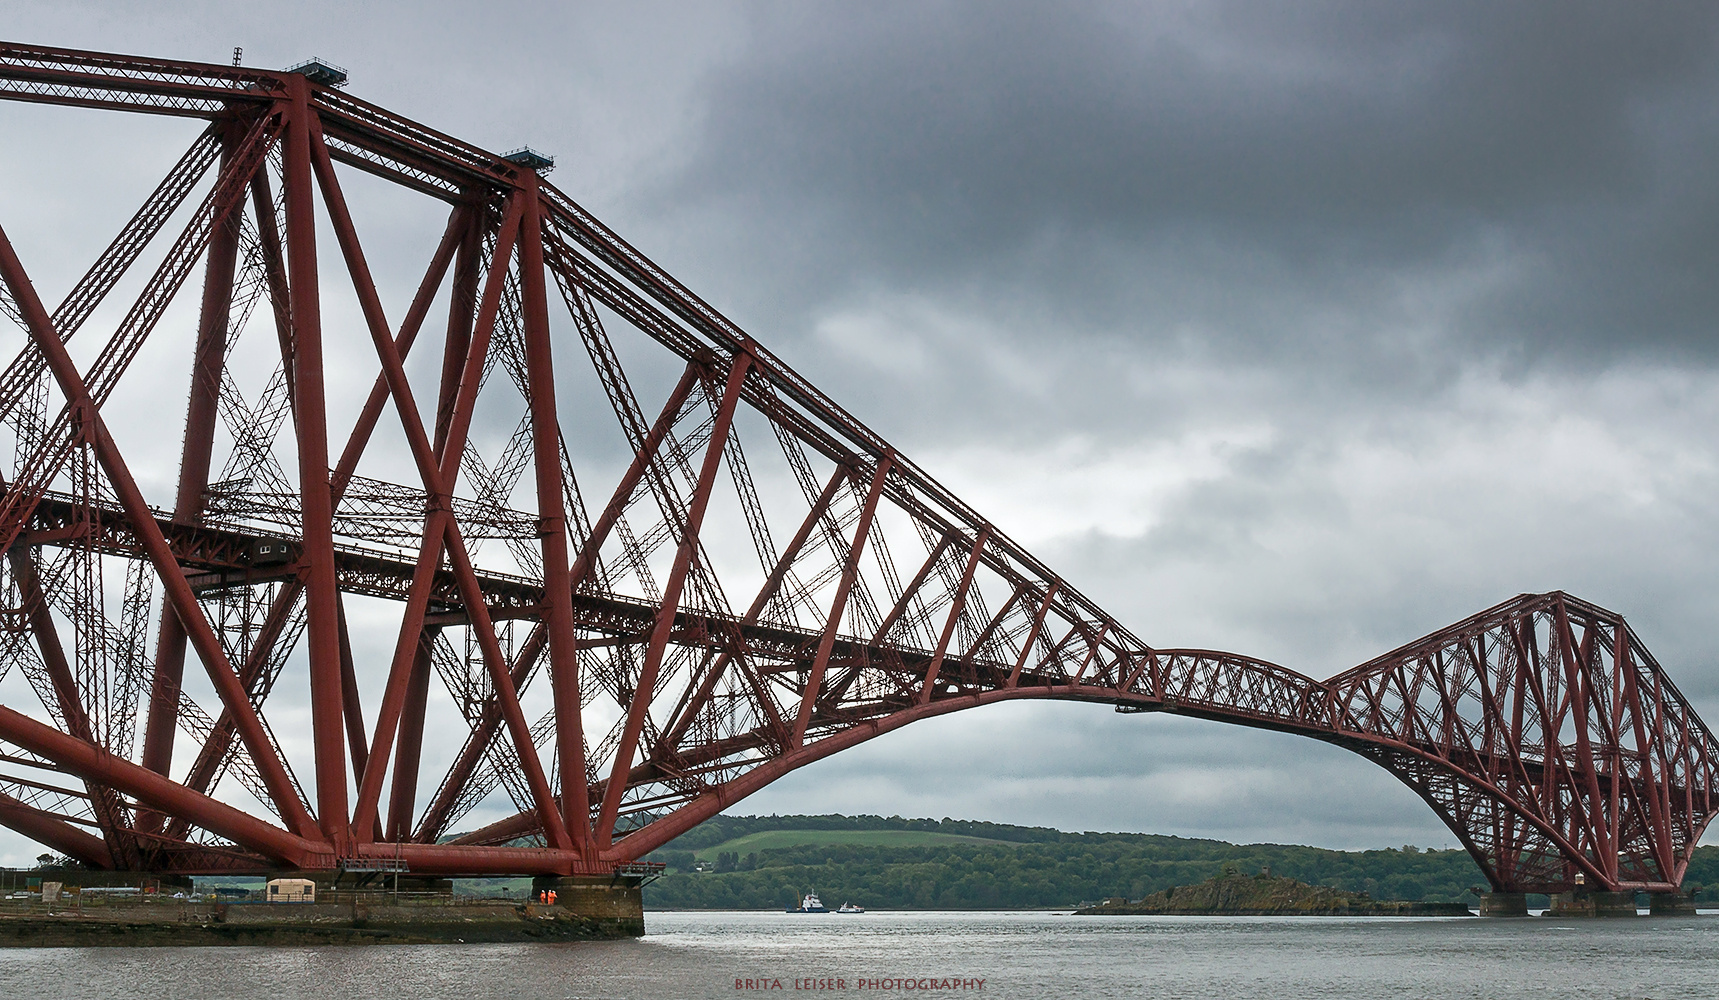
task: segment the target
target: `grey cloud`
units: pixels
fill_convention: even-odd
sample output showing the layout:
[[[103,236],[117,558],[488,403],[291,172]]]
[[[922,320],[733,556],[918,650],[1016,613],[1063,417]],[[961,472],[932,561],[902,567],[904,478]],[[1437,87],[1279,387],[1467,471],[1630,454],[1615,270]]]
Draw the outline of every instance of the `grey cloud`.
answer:
[[[1608,5],[1082,5],[1036,10],[947,3],[834,8],[758,8],[745,55],[709,73],[701,141],[677,178],[665,217],[749,217],[742,238],[780,268],[769,294],[811,308],[836,289],[863,290],[874,282],[944,290],[975,283],[990,296],[1049,294],[1068,318],[1162,340],[1166,325],[1206,322],[1219,340],[1322,356],[1321,309],[1335,301],[1387,325],[1418,318],[1395,299],[1400,286],[1474,269],[1504,271],[1502,286],[1473,293],[1449,339],[1472,350],[1605,356],[1644,347],[1707,354],[1713,202],[1704,179],[1719,130],[1703,106],[1715,80],[1714,10],[1701,4],[1632,9]]]

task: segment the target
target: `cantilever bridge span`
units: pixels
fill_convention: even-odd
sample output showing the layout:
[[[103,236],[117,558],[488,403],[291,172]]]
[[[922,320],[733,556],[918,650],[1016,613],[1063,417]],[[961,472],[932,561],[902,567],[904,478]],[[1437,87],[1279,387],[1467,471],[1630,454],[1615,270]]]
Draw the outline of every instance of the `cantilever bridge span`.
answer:
[[[0,420],[13,448],[0,513],[0,822],[91,867],[192,873],[400,866],[425,874],[603,874],[637,858],[787,772],[918,719],[1010,699],[1055,698],[1181,714],[1310,736],[1362,754],[1404,780],[1458,834],[1498,891],[1674,889],[1715,809],[1715,739],[1620,616],[1560,593],[1524,595],[1323,682],[1243,655],[1149,647],[725,317],[543,178],[552,161],[527,149],[498,156],[348,95],[343,71],[316,61],[282,72],[0,43],[0,98],[192,119],[189,146],[86,272],[49,301],[0,221],[0,334],[20,346],[0,376]],[[415,285],[393,295],[360,237],[348,193],[375,190],[362,172],[416,194],[441,227]],[[164,367],[189,384],[182,423],[159,383]],[[472,831],[474,810],[508,799],[516,813]],[[150,496],[145,466],[177,469],[174,489]],[[362,361],[360,391],[339,389]]]

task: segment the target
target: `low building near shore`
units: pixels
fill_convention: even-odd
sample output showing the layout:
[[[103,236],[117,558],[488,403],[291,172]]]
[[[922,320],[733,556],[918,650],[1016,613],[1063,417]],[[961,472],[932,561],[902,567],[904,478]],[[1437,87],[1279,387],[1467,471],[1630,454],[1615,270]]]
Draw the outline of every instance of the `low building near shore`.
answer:
[[[316,885],[313,880],[300,878],[283,878],[267,881],[265,897],[269,903],[314,903],[316,894]]]

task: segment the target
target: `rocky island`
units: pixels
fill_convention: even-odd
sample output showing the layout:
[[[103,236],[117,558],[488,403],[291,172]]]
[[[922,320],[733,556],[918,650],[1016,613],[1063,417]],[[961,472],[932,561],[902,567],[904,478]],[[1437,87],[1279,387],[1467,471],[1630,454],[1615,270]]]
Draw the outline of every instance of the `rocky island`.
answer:
[[[1198,885],[1172,887],[1137,900],[1114,897],[1074,912],[1079,915],[1217,915],[1240,916],[1468,916],[1472,913],[1464,903],[1391,901],[1373,900],[1367,893],[1346,891],[1334,887],[1309,885],[1291,878],[1274,876],[1268,870],[1252,876],[1236,874],[1233,870]]]

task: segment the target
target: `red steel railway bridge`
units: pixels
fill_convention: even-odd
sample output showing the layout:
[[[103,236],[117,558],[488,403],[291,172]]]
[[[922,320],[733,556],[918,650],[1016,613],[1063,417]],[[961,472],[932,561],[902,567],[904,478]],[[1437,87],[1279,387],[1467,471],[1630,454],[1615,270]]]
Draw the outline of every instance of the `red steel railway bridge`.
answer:
[[[787,772],[919,719],[1014,699],[1065,699],[1297,733],[1360,753],[1409,785],[1461,839],[1497,892],[1675,891],[1715,809],[1719,744],[1621,616],[1562,593],[1520,596],[1324,681],[1242,655],[1147,645],[737,326],[543,178],[552,161],[530,150],[493,154],[349,95],[344,72],[316,60],[285,72],[0,43],[0,98],[187,119],[188,148],[72,287],[50,300],[0,218],[0,334],[18,347],[0,376],[0,421],[14,448],[0,506],[0,823],[93,868],[182,873],[371,870],[383,863],[430,875],[596,876],[613,873]],[[416,198],[442,231],[412,267],[416,293],[386,302],[354,217],[359,198]],[[506,795],[516,813],[474,830],[471,810]]]

